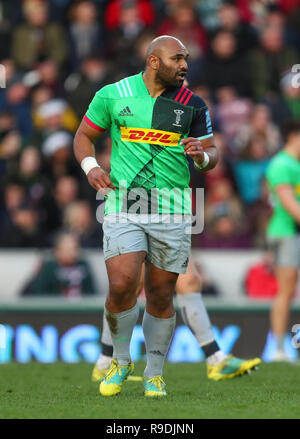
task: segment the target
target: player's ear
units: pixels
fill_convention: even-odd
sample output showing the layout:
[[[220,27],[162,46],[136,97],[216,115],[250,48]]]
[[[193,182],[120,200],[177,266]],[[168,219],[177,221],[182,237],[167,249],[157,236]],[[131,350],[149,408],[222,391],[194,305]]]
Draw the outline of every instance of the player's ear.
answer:
[[[158,70],[159,66],[159,59],[158,57],[154,55],[150,55],[148,60],[150,67],[154,70]]]

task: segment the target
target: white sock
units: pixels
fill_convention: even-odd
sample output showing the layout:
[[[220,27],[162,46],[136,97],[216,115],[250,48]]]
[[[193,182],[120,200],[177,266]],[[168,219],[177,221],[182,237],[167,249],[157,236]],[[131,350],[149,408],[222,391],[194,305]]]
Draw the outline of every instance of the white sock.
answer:
[[[125,365],[131,363],[130,350],[130,343],[132,335],[133,330],[138,318],[139,314],[139,307],[137,303],[131,309],[118,313],[111,313],[105,307],[105,314],[109,327],[111,335],[113,346],[113,357],[118,361],[119,365]]]
[[[189,328],[195,336],[200,346],[202,346],[214,341],[214,336],[212,331],[211,324],[209,317],[202,299],[202,294],[198,292],[194,292],[182,295],[177,295],[177,299],[181,314],[184,322]]]
[[[102,354],[101,354],[98,359],[96,363],[98,369],[102,370],[103,369],[107,369],[110,365],[112,359],[113,358]]]
[[[219,350],[212,355],[207,358],[206,361],[209,366],[216,366],[223,362],[224,360],[227,356],[223,351]]]
[[[169,318],[158,318],[151,315],[145,310],[142,324],[145,338],[147,362],[144,374],[145,377],[153,377],[158,375],[162,375],[164,361],[170,345],[175,327],[176,321],[176,314]]]
[[[284,351],[284,347],[285,337],[286,337],[284,333],[284,335],[277,335],[273,334],[274,339],[275,337],[276,342],[276,346],[278,351]]]
[[[101,342],[105,344],[106,345],[112,346],[113,345],[110,331],[107,320],[104,312],[103,314],[103,325],[101,338]]]

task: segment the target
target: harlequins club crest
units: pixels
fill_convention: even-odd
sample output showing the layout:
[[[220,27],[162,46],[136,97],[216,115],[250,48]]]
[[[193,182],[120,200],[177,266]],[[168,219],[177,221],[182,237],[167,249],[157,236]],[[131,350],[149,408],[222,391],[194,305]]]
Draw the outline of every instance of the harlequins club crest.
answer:
[[[175,109],[174,112],[176,114],[176,118],[175,123],[171,124],[178,127],[179,127],[183,126],[180,123],[181,117],[184,112],[184,111],[179,109]]]

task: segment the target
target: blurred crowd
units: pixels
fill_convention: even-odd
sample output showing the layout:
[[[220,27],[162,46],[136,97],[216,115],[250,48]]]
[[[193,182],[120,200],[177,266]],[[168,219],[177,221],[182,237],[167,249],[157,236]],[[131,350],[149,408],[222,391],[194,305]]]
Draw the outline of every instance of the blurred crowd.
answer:
[[[205,187],[205,232],[194,237],[194,245],[203,248],[245,248],[262,247],[270,209],[264,175],[270,159],[282,146],[280,126],[290,119],[300,118],[300,83],[291,67],[300,62],[300,5],[298,0],[261,1],[255,0],[196,0],[192,1],[172,0],[79,0],[0,0],[0,74],[6,73],[6,88],[0,88],[0,247],[17,248],[27,247],[44,248],[54,244],[58,232],[66,231],[76,235],[81,248],[102,247],[102,231],[95,214],[97,206],[95,192],[88,184],[72,153],[72,140],[79,123],[96,91],[104,85],[143,70],[147,47],[155,36],[166,34],[178,37],[188,47],[190,54],[188,86],[205,99],[211,112],[216,142],[220,153],[220,161],[214,170],[202,175],[191,169],[191,184],[194,188]],[[98,162],[109,171],[111,139],[105,134],[96,145]]]

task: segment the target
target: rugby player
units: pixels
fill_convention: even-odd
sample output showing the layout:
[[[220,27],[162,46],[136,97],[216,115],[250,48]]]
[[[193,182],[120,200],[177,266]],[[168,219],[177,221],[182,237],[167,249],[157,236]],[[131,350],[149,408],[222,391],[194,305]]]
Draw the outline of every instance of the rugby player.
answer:
[[[271,331],[276,341],[276,350],[272,361],[290,361],[284,350],[284,342],[288,326],[291,302],[296,289],[300,264],[300,146],[300,121],[291,121],[284,127],[283,132],[285,144],[282,150],[273,157],[267,169],[266,177],[270,192],[273,206],[273,210],[267,231],[268,240],[275,255],[275,271],[278,284],[278,291],[272,306],[270,316]]]
[[[119,393],[125,380],[133,373],[134,367],[130,357],[129,349],[132,332],[137,320],[139,312],[136,297],[136,290],[141,277],[142,265],[146,261],[145,280],[146,307],[143,320],[147,362],[144,374],[144,396],[166,396],[166,387],[162,376],[163,364],[175,329],[175,312],[173,304],[173,296],[178,275],[186,272],[190,252],[191,236],[186,229],[191,225],[187,213],[191,214],[190,197],[185,196],[190,177],[187,156],[193,160],[195,168],[200,171],[208,171],[216,165],[218,157],[214,144],[210,116],[205,102],[183,85],[187,70],[188,49],[177,39],[169,36],[162,36],[153,40],[148,49],[145,71],[104,87],[96,93],[77,131],[74,141],[74,152],[93,189],[104,191],[110,190],[107,197],[103,227],[104,234],[103,249],[109,281],[109,290],[105,305],[105,316],[109,326],[113,347],[113,358],[109,369],[100,385],[100,393],[105,396],[111,396]],[[96,161],[93,143],[101,133],[109,128],[112,137],[111,174],[107,174]],[[172,203],[164,201],[164,193],[174,190]],[[135,203],[134,196],[141,201],[138,213],[131,213]]]

